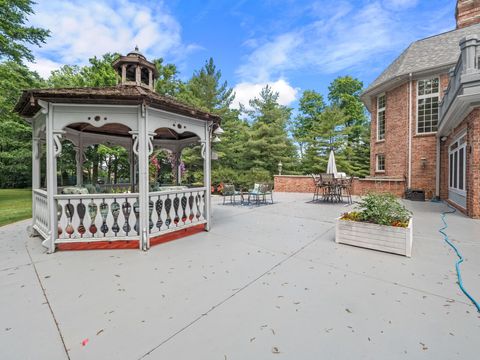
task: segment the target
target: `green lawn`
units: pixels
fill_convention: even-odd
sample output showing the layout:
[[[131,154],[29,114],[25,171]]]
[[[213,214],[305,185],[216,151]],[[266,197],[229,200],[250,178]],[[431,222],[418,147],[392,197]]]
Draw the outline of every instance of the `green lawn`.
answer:
[[[31,210],[32,194],[31,189],[0,189],[0,226],[1,226],[31,217]]]

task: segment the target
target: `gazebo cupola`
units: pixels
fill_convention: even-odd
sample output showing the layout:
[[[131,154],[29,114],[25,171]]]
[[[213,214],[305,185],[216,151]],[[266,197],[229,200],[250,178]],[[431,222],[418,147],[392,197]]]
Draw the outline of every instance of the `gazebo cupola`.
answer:
[[[139,52],[138,46],[136,46],[134,51],[130,52],[125,56],[120,56],[112,65],[119,76],[121,85],[136,85],[145,87],[151,90],[154,90],[154,83],[159,74],[154,63],[148,61],[144,55]]]

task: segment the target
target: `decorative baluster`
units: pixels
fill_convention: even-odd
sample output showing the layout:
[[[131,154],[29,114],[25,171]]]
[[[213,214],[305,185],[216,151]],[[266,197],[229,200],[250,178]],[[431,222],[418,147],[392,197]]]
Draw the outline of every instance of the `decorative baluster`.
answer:
[[[161,214],[163,206],[163,202],[160,197],[159,195],[158,197],[158,201],[157,199],[155,207],[157,214],[158,219],[156,225],[156,226],[160,232],[163,224],[163,221],[161,217]]]
[[[133,210],[135,217],[135,222],[134,229],[138,235],[140,234],[139,223],[139,205],[138,201],[134,201],[136,202],[133,205]]]
[[[194,216],[195,218],[194,211],[194,197],[192,191],[189,196],[188,201],[190,211],[189,218],[190,222],[193,222]]]
[[[65,212],[67,219],[68,223],[65,229],[65,231],[68,235],[70,239],[71,237],[74,232],[74,228],[72,224],[74,213],[74,207],[70,202],[70,200],[68,200],[68,202],[65,206]]]
[[[84,223],[84,219],[86,212],[86,207],[83,203],[81,199],[80,198],[80,202],[77,206],[77,212],[79,217],[79,221],[80,221],[78,228],[76,229],[82,238],[86,231],[83,221]]]
[[[58,231],[58,237],[60,238],[61,234],[62,236],[63,230],[61,224],[62,215],[63,211],[63,208],[59,200],[57,203],[57,213]]]
[[[180,201],[176,193],[173,202],[174,210],[175,214],[174,219],[174,224],[177,225],[179,221],[178,211],[179,209]]]
[[[167,195],[167,199],[165,201],[165,205],[166,217],[165,224],[169,229],[172,219],[171,221],[170,212],[172,204],[172,200],[170,199],[169,195]]]
[[[124,231],[126,236],[128,236],[129,232],[131,231],[131,227],[129,221],[129,219],[131,211],[131,205],[128,201],[128,198],[126,198],[124,203],[122,205],[122,211],[125,221],[124,225],[123,226],[123,231]]]
[[[94,237],[98,230],[95,223],[96,218],[98,210],[98,207],[94,201],[94,199],[92,199],[90,203],[88,205],[88,210],[91,221],[91,224],[89,228],[89,232],[93,235],[91,236]]]
[[[182,218],[181,219],[184,224],[186,223],[187,217],[186,213],[187,199],[184,193],[181,199],[182,214]]]
[[[153,228],[154,224],[152,220],[153,209],[154,207],[154,202],[151,200],[149,200],[149,230],[151,231]]]
[[[115,235],[116,236],[118,235],[116,234],[120,231],[120,227],[118,223],[118,219],[120,212],[120,206],[118,202],[117,203],[116,198],[114,198],[114,202],[111,205],[111,210],[113,217],[114,222],[111,228]]]
[[[103,234],[105,238],[105,236],[109,229],[107,223],[107,217],[109,209],[108,205],[105,201],[105,199],[103,199],[101,204],[100,205],[100,213],[102,221],[102,226],[101,224],[100,230]]]
[[[196,216],[197,220],[199,220],[201,215],[200,208],[200,202],[201,198],[199,194],[197,192],[196,198],[195,196],[195,200],[197,211]]]

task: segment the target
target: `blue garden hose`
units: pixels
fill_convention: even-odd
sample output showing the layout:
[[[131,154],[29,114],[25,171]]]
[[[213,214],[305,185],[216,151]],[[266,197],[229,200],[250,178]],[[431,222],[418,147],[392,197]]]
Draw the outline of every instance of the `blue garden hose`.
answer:
[[[459,259],[455,264],[459,286],[462,291],[473,304],[476,308],[480,314],[480,305],[468,292],[464,287],[461,275],[460,264],[465,260],[459,251],[451,241],[450,242],[448,235],[444,232],[448,227],[445,217],[448,214],[456,213],[456,209],[447,203],[447,205],[451,210],[443,212],[441,216],[442,221],[444,225],[439,231],[443,236],[445,241],[456,253]]]

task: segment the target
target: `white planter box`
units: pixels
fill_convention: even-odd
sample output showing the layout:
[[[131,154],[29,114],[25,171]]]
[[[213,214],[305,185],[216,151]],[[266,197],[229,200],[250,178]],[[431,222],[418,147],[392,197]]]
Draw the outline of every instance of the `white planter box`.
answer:
[[[339,243],[377,250],[411,257],[412,245],[413,223],[411,218],[407,228],[373,224],[364,222],[359,222],[347,220],[336,219],[336,230],[335,241]]]

